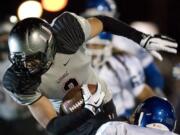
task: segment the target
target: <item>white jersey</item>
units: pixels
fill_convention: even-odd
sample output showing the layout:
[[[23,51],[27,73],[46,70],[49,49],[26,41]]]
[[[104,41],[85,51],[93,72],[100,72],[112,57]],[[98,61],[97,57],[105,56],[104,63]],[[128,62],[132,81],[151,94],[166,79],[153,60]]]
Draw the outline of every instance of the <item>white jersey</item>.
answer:
[[[30,95],[15,94],[11,93],[12,97],[21,104],[25,104],[27,105],[32,103],[39,99],[43,95],[44,95],[51,100],[57,112],[59,111],[60,104],[65,94],[72,88],[77,85],[88,84],[94,84],[101,83],[102,89],[105,93],[104,103],[109,102],[112,98],[111,94],[106,85],[95,73],[91,67],[91,64],[89,56],[86,56],[85,51],[86,47],[84,42],[89,39],[90,35],[91,28],[89,22],[85,19],[72,13],[66,12],[54,19],[52,26],[56,41],[55,44],[57,47],[58,53],[56,53],[54,61],[52,65],[48,71],[42,76],[41,84],[37,91]]]
[[[140,61],[144,68],[146,68],[151,62],[152,64],[153,58],[145,49],[141,47],[136,43],[131,40],[127,39],[127,38],[115,35],[113,35],[113,39],[112,41],[114,46],[120,49],[130,53],[136,56]]]
[[[2,82],[3,76],[7,68],[10,67],[11,64],[9,60],[4,60],[6,61],[0,62],[0,117],[6,120],[11,120],[16,119],[22,117],[20,118],[24,117],[21,115],[24,113],[24,116],[27,114],[27,111],[25,115],[25,109],[26,111],[25,107],[23,107],[19,105],[15,102],[12,99],[5,91],[3,88]]]
[[[91,67],[90,62],[90,58],[83,53],[83,49],[82,47],[79,51],[74,54],[70,55],[60,54],[62,53],[57,53],[55,59],[54,63],[47,73],[42,76],[42,82],[40,86],[40,90],[52,101],[57,111],[59,110],[59,106],[62,99],[69,89],[70,89],[77,85],[88,84],[97,84],[99,81],[102,86],[102,90],[104,90],[106,95],[104,101],[106,103],[112,98],[110,93],[105,84],[102,80],[100,80]]]
[[[113,97],[113,99],[116,109],[118,115],[120,115],[124,114],[127,109],[131,109],[134,107],[135,103],[135,97],[139,95],[142,91],[144,87],[144,74],[142,66],[138,59],[136,57],[125,53],[125,54],[114,56],[116,57],[112,56],[109,60],[108,58],[109,67],[106,62],[103,66],[98,73],[99,73],[99,75],[107,84],[109,89],[111,89]]]
[[[102,125],[98,130],[96,134],[97,135],[178,135],[172,132],[167,131],[163,131],[158,129],[147,128],[141,127],[135,125],[131,125],[126,123],[120,122],[116,121],[118,122],[113,121],[115,122],[109,122]]]

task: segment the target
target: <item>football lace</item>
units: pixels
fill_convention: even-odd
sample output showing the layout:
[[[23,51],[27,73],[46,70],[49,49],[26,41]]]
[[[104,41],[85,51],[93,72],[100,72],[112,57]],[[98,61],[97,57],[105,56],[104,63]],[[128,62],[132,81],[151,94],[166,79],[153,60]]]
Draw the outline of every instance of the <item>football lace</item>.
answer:
[[[73,105],[73,106],[68,109],[72,112],[78,108],[83,104],[83,100],[84,99],[80,100]]]

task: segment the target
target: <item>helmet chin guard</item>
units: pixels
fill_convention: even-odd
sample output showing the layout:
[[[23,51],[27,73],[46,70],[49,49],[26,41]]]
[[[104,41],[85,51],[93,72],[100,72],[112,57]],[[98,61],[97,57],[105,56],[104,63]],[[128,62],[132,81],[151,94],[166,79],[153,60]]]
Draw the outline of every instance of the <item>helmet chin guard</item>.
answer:
[[[10,33],[8,41],[10,53],[10,61],[15,65],[20,68],[22,68],[29,72],[31,74],[35,74],[37,73],[42,74],[47,71],[50,67],[53,61],[56,51],[54,42],[54,38],[51,27],[48,23],[41,19],[37,18],[27,18],[17,23],[13,28]]]

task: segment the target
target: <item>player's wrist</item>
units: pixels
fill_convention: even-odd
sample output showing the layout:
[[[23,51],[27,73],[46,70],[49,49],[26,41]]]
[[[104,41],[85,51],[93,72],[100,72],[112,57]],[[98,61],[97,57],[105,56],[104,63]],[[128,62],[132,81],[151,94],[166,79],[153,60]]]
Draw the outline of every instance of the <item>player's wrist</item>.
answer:
[[[151,35],[147,35],[143,34],[142,37],[141,41],[140,42],[140,46],[143,46],[141,47],[146,48],[146,44],[147,45],[149,40],[150,40],[152,36]]]
[[[84,107],[81,111],[82,111],[88,115],[88,116],[93,117],[94,115],[94,113],[90,110],[89,109]]]
[[[96,114],[96,108],[91,105],[85,105],[84,108],[88,110],[94,115]]]

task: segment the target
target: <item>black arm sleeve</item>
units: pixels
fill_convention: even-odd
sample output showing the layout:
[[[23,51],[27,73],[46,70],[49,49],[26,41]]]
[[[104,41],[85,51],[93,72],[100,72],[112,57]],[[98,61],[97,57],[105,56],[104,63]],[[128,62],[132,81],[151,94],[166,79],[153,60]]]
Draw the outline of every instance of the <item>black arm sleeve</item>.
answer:
[[[47,130],[51,133],[55,135],[62,135],[72,131],[73,130],[77,128],[87,121],[89,119],[93,117],[93,115],[90,111],[86,109],[83,109],[79,112],[71,113],[71,114],[64,116],[58,116],[50,121],[47,126]]]
[[[94,16],[97,18],[102,21],[103,25],[103,31],[109,32],[113,34],[126,37],[134,41],[139,44],[140,43],[142,38],[145,36],[147,36],[143,33],[138,31],[131,27],[119,20],[109,17],[101,15],[97,16]]]

